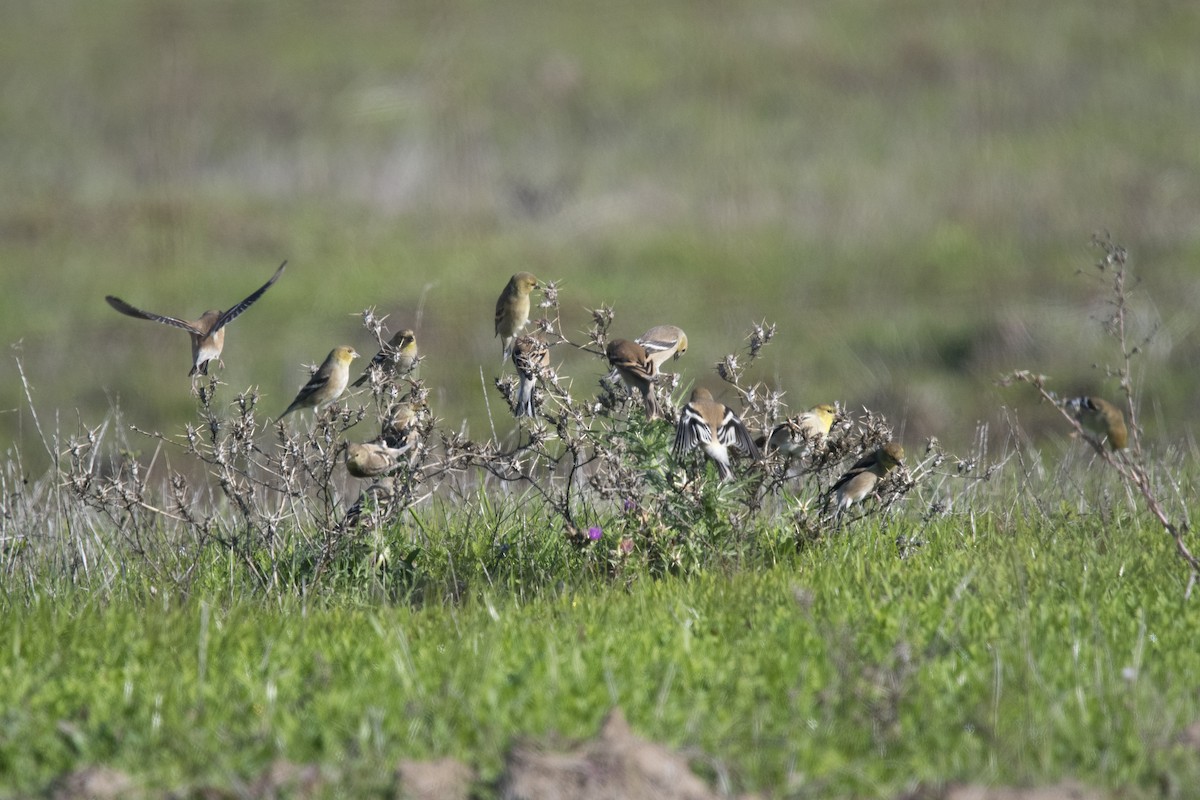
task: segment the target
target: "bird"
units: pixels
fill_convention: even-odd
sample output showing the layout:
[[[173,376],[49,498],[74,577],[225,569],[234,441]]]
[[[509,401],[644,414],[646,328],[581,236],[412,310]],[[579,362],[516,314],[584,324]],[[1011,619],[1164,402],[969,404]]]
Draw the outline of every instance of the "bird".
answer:
[[[386,446],[407,448],[418,438],[417,424],[422,404],[410,401],[405,401],[391,405],[383,417],[381,427],[381,439]]]
[[[1102,443],[1105,439],[1113,451],[1123,449],[1127,446],[1128,434],[1124,414],[1117,406],[1101,398],[1092,396],[1080,396],[1066,401],[1064,405],[1085,430],[1097,435]]]
[[[371,368],[376,367],[397,377],[403,376],[412,370],[419,354],[415,334],[411,329],[403,329],[394,334],[386,345],[384,345],[368,364],[364,372],[351,386],[359,387],[369,380]]]
[[[677,459],[698,444],[702,446],[707,456],[715,462],[721,481],[729,481],[732,477],[729,447],[736,447],[754,459],[761,457],[759,451],[742,420],[727,405],[715,400],[711,392],[703,387],[697,387],[692,393],[689,401],[681,411],[673,447],[673,451]]]
[[[900,444],[893,441],[886,444],[859,460],[835,482],[831,489],[836,503],[836,511],[838,518],[856,502],[860,502],[873,492],[879,480],[903,462],[904,450]]]
[[[274,421],[279,422],[290,413],[298,409],[309,408],[316,408],[323,404],[331,403],[341,395],[347,386],[349,378],[349,366],[352,360],[358,357],[358,353],[351,346],[340,346],[333,349],[319,368],[299,391],[295,398],[283,413]]]
[[[657,371],[667,361],[672,358],[678,359],[687,351],[688,345],[687,335],[681,328],[671,325],[659,325],[650,329],[634,341],[644,348],[650,360],[654,362]]]
[[[117,311],[131,317],[167,324],[187,331],[191,338],[193,364],[188,376],[207,375],[210,361],[219,360],[223,349],[226,326],[244,312],[266,292],[280,277],[287,264],[286,259],[267,282],[243,300],[225,311],[207,310],[195,322],[141,310],[112,295],[107,295],[104,300]]]
[[[374,478],[383,475],[400,466],[398,459],[407,451],[409,447],[395,448],[379,443],[370,442],[366,443],[349,443],[346,452],[346,469],[349,474],[358,478]]]
[[[612,339],[606,347],[606,355],[611,365],[625,384],[641,393],[645,412],[648,418],[652,419],[658,416],[658,407],[653,388],[653,382],[658,370],[642,345],[626,339]]]
[[[518,272],[512,276],[497,300],[495,311],[495,334],[502,339],[502,362],[510,358],[514,338],[528,323],[531,307],[530,292],[538,286],[537,278],[529,272]]]
[[[794,417],[791,417],[776,426],[767,436],[763,436],[757,443],[768,453],[778,451],[786,458],[801,457],[809,450],[810,446],[823,444],[836,416],[836,408],[831,404],[820,404]]]
[[[534,404],[533,391],[539,374],[549,366],[549,348],[545,342],[535,336],[520,336],[515,339],[512,354],[512,360],[519,376],[519,381],[514,416],[536,418],[536,413]]]

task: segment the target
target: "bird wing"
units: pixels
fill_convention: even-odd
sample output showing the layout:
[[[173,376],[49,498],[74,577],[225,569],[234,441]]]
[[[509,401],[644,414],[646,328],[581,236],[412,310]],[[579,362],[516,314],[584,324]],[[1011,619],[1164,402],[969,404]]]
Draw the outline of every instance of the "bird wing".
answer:
[[[656,326],[635,341],[643,347],[648,354],[673,351],[679,346],[681,330],[672,326]]]
[[[208,335],[205,331],[200,330],[195,324],[176,318],[144,311],[130,305],[119,298],[110,295],[105,298],[109,305],[122,314],[136,318],[158,322],[176,327],[203,338]]]
[[[393,351],[398,353],[398,349],[393,348],[389,345],[385,344],[381,350],[376,354],[368,364],[363,373],[351,386],[357,387],[363,385],[369,378],[371,367],[378,367],[382,369],[390,365],[393,359]]]
[[[831,487],[830,491],[835,493],[844,487],[857,477],[871,471],[869,468],[853,467],[840,477]]]
[[[753,459],[757,459],[761,456],[752,436],[741,419],[737,417],[731,409],[726,406],[724,412],[721,423],[718,429],[718,441],[722,444],[728,446],[734,446],[746,453]]]
[[[245,311],[255,302],[276,282],[283,272],[287,264],[286,259],[267,282],[246,298],[221,314],[210,333],[215,333]]]
[[[681,455],[694,447],[698,443],[709,443],[712,439],[711,431],[700,410],[689,403],[682,409],[676,429],[676,435],[673,448],[677,456]]]

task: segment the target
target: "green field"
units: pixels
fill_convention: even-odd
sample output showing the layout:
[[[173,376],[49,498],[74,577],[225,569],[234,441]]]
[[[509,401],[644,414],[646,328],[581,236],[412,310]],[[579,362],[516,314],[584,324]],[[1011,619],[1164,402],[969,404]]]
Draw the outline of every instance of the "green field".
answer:
[[[869,2],[596,3],[120,1],[5,3],[0,47],[0,441],[0,798],[35,796],[72,769],[106,763],[155,796],[233,796],[278,759],[321,767],[324,796],[393,797],[391,772],[401,758],[456,757],[476,770],[476,794],[491,797],[514,742],[582,740],[618,705],[638,734],[678,749],[721,791],[801,798],[887,798],[952,781],[1021,786],[1074,779],[1122,798],[1188,798],[1200,781],[1200,755],[1183,732],[1200,719],[1200,656],[1189,572],[1140,496],[1031,387],[997,385],[1013,369],[1049,376],[1052,392],[1123,398],[1121,368],[1140,423],[1132,455],[1172,522],[1187,527],[1200,474],[1191,420],[1199,391],[1200,245],[1200,11],[1186,4]],[[670,459],[671,427],[608,403],[603,359],[562,345],[552,355],[566,395],[546,390],[548,429],[514,422],[494,379],[503,373],[491,310],[509,275],[523,269],[557,285],[561,333],[583,343],[601,305],[616,311],[608,336],[631,338],[657,323],[682,325],[690,337],[673,402],[705,384],[759,427],[771,421],[770,392],[784,392],[779,416],[828,401],[842,409],[831,443],[803,477],[739,461],[737,483],[721,487],[699,459]],[[424,444],[379,500],[379,525],[344,522],[364,486],[341,470],[338,444],[373,437],[377,397],[362,391],[314,426],[310,412],[293,417],[289,436],[264,430],[333,345],[376,351],[363,309],[418,332]],[[189,392],[187,335],[113,312],[104,295],[182,318],[237,302],[288,259],[288,272],[230,329],[211,405]],[[893,434],[909,453],[903,473],[840,529],[825,508],[831,483],[856,458]],[[1114,312],[1113,270],[1097,271],[1106,233],[1130,251],[1126,357],[1104,326]],[[778,325],[774,340],[750,360],[745,337],[759,321]],[[746,371],[724,385],[712,366],[734,352]]]

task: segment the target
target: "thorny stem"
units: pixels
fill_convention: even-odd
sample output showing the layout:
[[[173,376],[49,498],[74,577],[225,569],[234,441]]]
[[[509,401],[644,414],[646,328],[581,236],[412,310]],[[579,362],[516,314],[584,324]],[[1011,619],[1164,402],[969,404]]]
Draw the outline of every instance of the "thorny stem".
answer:
[[[1112,451],[1101,441],[1089,435],[1046,386],[1047,377],[1023,370],[1014,372],[1001,381],[1002,386],[1015,381],[1032,385],[1043,399],[1050,402],[1104,462],[1114,469],[1126,485],[1135,488],[1142,497],[1148,510],[1173,540],[1177,553],[1189,567],[1190,575],[1184,598],[1190,598],[1192,588],[1200,575],[1200,560],[1190,550],[1185,539],[1190,529],[1186,519],[1179,523],[1173,522],[1157,493],[1146,467],[1132,379],[1132,357],[1141,351],[1140,347],[1131,348],[1128,341],[1126,271],[1127,251],[1107,237],[1094,236],[1093,243],[1104,251],[1104,258],[1095,265],[1102,272],[1111,270],[1114,314],[1105,324],[1105,329],[1117,339],[1122,361],[1118,376],[1128,419],[1131,444],[1127,455],[1120,451]]]

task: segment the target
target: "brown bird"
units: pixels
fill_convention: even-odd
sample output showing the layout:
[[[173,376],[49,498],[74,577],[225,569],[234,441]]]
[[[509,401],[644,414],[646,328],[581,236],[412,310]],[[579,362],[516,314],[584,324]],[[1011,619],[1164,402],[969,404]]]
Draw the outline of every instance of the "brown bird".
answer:
[[[754,459],[761,457],[759,451],[742,420],[726,405],[715,400],[709,389],[699,387],[694,390],[688,403],[681,411],[673,447],[674,455],[678,458],[698,444],[702,446],[706,454],[716,464],[721,481],[727,481],[732,478],[729,448],[736,447]]]
[[[346,455],[346,466],[348,473],[355,477],[362,478],[372,478],[381,476],[395,469],[400,465],[398,460],[409,448],[394,448],[381,444],[373,443],[350,443],[347,448]]]
[[[533,391],[538,377],[549,365],[549,349],[546,343],[539,338],[532,336],[520,336],[515,339],[512,352],[512,360],[519,376],[519,381],[514,413],[516,417],[536,418]]]
[[[510,358],[514,338],[528,323],[531,307],[530,294],[538,285],[537,278],[529,272],[520,272],[513,275],[497,300],[495,310],[495,334],[502,339],[502,362]]]
[[[896,442],[890,442],[857,461],[833,486],[832,490],[836,503],[836,510],[838,518],[856,502],[860,502],[874,491],[879,480],[902,463],[904,452],[902,446]]]
[[[158,322],[180,328],[188,332],[191,338],[193,365],[189,373],[193,377],[198,374],[207,375],[209,361],[219,360],[224,346],[225,326],[245,311],[273,285],[283,272],[287,264],[286,259],[266,283],[246,298],[226,311],[214,310],[205,311],[197,321],[188,321],[173,317],[147,312],[132,306],[117,297],[110,295],[105,298],[109,305],[122,314],[141,319]]]
[[[1118,407],[1102,398],[1089,396],[1081,396],[1066,401],[1063,406],[1068,409],[1085,430],[1097,435],[1102,443],[1105,439],[1113,451],[1124,449],[1127,445],[1128,433],[1124,415]]]
[[[397,377],[402,377],[413,369],[419,354],[414,332],[409,328],[396,332],[387,344],[373,357],[362,374],[351,386],[357,387],[362,385],[369,379],[372,366]]]
[[[626,339],[613,339],[607,345],[606,354],[610,364],[616,371],[625,384],[641,393],[645,412],[648,418],[652,419],[658,416],[658,407],[653,388],[653,383],[657,370],[655,364],[649,357],[642,345]]]
[[[677,359],[686,353],[688,346],[687,334],[679,327],[671,325],[658,325],[647,331],[635,341],[643,347],[651,361],[655,363],[656,371],[660,369],[667,360],[673,358]]]

